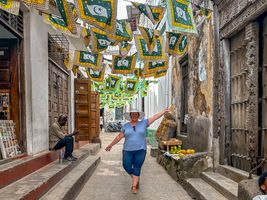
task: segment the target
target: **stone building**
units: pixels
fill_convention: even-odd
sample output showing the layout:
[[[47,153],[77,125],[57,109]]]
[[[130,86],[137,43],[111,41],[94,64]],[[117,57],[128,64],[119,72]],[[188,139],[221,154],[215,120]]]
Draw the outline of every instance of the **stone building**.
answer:
[[[176,110],[176,115],[178,123],[178,138],[182,139],[186,148],[194,148],[198,151],[208,151],[213,161],[213,166],[216,167],[220,164],[226,164],[242,170],[249,171],[258,164],[267,154],[266,144],[267,108],[266,100],[267,90],[267,74],[266,70],[267,56],[267,41],[266,37],[267,29],[267,0],[225,0],[219,1],[213,0],[213,16],[211,20],[206,20],[199,25],[198,30],[199,33],[197,37],[190,37],[190,41],[188,53],[175,61],[172,76],[172,95]],[[264,166],[254,173],[259,173],[266,170],[266,166]]]
[[[267,88],[267,67],[267,0],[224,0],[222,1],[213,1],[216,5],[214,10],[217,17],[218,30],[215,36],[215,59],[214,78],[214,95],[214,106],[213,127],[214,137],[218,138],[219,150],[219,160],[221,164],[226,164],[246,171],[250,171],[254,167],[260,163],[267,155],[266,139],[267,115],[267,106],[266,102]],[[266,164],[255,173],[259,174],[263,171],[266,171]]]

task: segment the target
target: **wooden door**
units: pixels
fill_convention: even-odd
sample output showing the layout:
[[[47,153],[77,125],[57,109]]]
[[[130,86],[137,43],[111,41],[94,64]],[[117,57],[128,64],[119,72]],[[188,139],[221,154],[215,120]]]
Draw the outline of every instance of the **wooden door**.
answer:
[[[247,86],[246,82],[247,76],[246,52],[245,35],[245,31],[241,31],[241,32],[233,37],[230,42],[231,46],[231,54],[230,52],[231,60],[231,108],[231,119],[230,142],[230,157],[229,163],[233,166],[240,169],[244,170],[249,171],[251,166],[248,154],[249,139],[248,136],[248,127],[246,127],[247,116],[248,100],[249,95]]]
[[[262,80],[258,82],[262,85],[260,85],[260,92],[259,96],[260,102],[259,107],[261,115],[259,119],[260,123],[260,128],[259,126],[260,131],[261,147],[259,150],[262,159],[265,158],[267,159],[267,17],[265,17],[262,23],[262,29],[261,36],[262,40],[261,41],[262,48],[259,49],[263,49],[261,54],[260,52],[261,58],[261,71],[262,75],[258,77]],[[265,163],[262,169],[262,172],[267,171],[267,164]]]
[[[49,90],[49,126],[50,126],[56,121],[57,121],[58,117],[60,114],[64,114],[68,116],[68,101],[69,103],[68,96],[68,77],[69,77],[68,73],[56,65],[53,61],[49,60],[49,86],[48,84]],[[68,131],[68,126],[65,126],[64,129]]]
[[[91,81],[88,79],[76,79],[75,82],[75,118],[76,130],[80,131],[79,132],[79,136],[78,134],[77,139],[79,141],[84,141],[88,140],[91,141],[95,138],[99,136],[100,131],[99,122],[100,115],[99,104],[99,95],[95,92],[91,92]]]

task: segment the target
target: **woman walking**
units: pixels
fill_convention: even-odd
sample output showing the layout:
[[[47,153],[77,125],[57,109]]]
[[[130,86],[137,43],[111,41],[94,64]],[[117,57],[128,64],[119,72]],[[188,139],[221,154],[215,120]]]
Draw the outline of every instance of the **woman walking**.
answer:
[[[123,166],[125,170],[132,178],[132,185],[131,189],[134,194],[136,194],[139,188],[139,179],[141,171],[141,168],[144,162],[146,154],[147,147],[146,142],[146,130],[148,126],[168,112],[170,112],[170,108],[166,108],[166,109],[156,114],[152,117],[148,119],[144,119],[144,113],[139,111],[135,109],[125,113],[124,115],[126,120],[130,121],[123,126],[120,133],[116,136],[114,140],[106,147],[105,151],[110,151],[114,145],[118,143],[122,138],[125,138],[123,149]]]

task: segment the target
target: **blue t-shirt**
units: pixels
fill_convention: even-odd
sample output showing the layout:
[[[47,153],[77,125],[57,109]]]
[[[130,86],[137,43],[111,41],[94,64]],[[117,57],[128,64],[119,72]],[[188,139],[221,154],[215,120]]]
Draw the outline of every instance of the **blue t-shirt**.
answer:
[[[138,121],[135,127],[135,129],[130,123],[130,122],[127,123],[122,127],[121,132],[123,132],[125,137],[124,145],[123,146],[123,150],[128,151],[132,151],[141,150],[141,149],[145,150],[147,149],[146,140],[146,130],[148,126],[148,119],[143,119],[145,120]]]

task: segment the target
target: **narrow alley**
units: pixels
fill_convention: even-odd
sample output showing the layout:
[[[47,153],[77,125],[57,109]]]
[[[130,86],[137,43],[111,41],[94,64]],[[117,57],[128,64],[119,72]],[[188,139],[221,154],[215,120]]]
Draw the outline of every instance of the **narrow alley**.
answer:
[[[112,148],[111,152],[107,152],[103,149],[113,140],[117,133],[104,133],[101,135],[102,143],[102,148],[100,152],[101,161],[98,167],[90,179],[84,186],[82,190],[76,199],[79,200],[84,200],[88,199],[93,200],[153,200],[187,200],[191,199],[185,190],[169,176],[161,166],[157,164],[155,158],[152,158],[148,151],[141,176],[140,187],[138,194],[132,194],[130,189],[131,187],[131,181],[130,176],[126,173],[122,167],[121,159],[122,155],[122,141]]]

